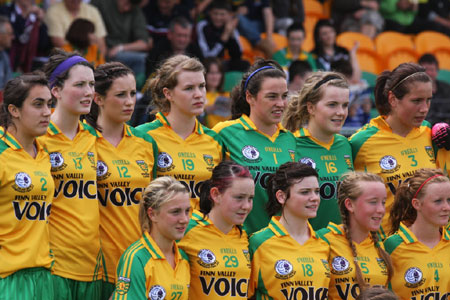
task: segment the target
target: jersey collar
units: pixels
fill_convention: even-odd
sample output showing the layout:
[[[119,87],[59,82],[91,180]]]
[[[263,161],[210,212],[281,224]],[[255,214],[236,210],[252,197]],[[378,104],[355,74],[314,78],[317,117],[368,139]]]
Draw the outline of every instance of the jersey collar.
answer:
[[[207,216],[203,216],[203,215],[204,214],[197,210],[194,210],[192,214],[191,218],[199,224],[199,226],[203,226],[204,227],[209,226],[215,229],[219,234],[227,236],[237,235],[240,236],[241,234],[237,226],[233,226],[233,228],[226,234],[224,233],[214,225],[214,224]]]
[[[156,115],[156,119],[160,121],[163,125],[168,127],[171,128],[171,126],[168,120],[167,119],[167,114],[164,114],[160,112],[159,111]],[[199,120],[195,119],[195,127],[193,132],[194,132],[201,135],[202,134],[204,133],[203,127],[201,125],[198,121]]]
[[[270,138],[271,139],[276,139],[280,133],[280,132],[284,132],[287,131],[279,122],[277,125],[277,130],[273,136],[271,137],[259,131],[253,121],[247,115],[243,114],[242,115],[239,119],[239,121],[243,126],[245,130],[251,130],[256,131]]]
[[[48,134],[52,136],[52,135],[56,135],[62,133],[62,132],[56,124],[52,121],[50,121],[47,131]],[[86,130],[87,130],[84,125],[80,120],[78,123],[78,132],[80,132]]]
[[[153,239],[148,232],[144,232],[144,234],[142,238],[144,246],[149,252],[153,260],[154,259],[159,259],[164,260],[166,259],[164,255],[159,247]],[[177,244],[176,245],[175,240],[173,243],[174,247],[175,261],[179,261],[181,258]]]
[[[332,222],[329,222],[327,229],[328,229],[335,234],[338,235],[344,236],[346,238],[344,229],[343,224],[338,225]],[[364,244],[373,244],[373,240],[371,234],[369,233],[367,237],[360,243],[359,244],[355,242],[355,244],[361,245]]]
[[[383,116],[378,116],[370,121],[370,124],[380,129],[391,133],[397,136],[397,135],[392,132],[392,129],[386,121],[385,117]],[[422,134],[423,130],[425,130],[426,126],[422,123],[420,127],[416,128],[414,128],[409,132],[405,138],[412,138],[418,136]]]
[[[268,226],[271,231],[278,237],[287,236],[289,236],[289,234],[282,224],[279,221],[281,217],[279,216],[273,216],[270,221]],[[308,227],[312,238],[317,238],[316,233],[308,221]]]
[[[302,49],[299,54],[296,58],[294,58],[292,53],[289,48],[290,47],[286,47],[285,49],[286,53],[286,59],[293,60],[299,60],[303,61],[307,59],[307,56],[306,54]]]
[[[129,125],[125,123],[124,124],[123,133],[123,137],[128,137],[132,136],[131,130]],[[100,138],[103,138],[102,132],[100,132],[100,131],[96,129],[97,136]]]
[[[317,144],[329,150],[333,144],[335,139],[335,135],[334,134],[330,142],[326,143],[324,143],[313,137],[307,128],[301,128],[295,132],[294,135],[295,137],[299,137],[300,138],[305,137],[309,138],[315,142]]]
[[[7,144],[9,148],[10,148],[13,150],[19,150],[23,149],[22,145],[20,143],[11,133],[7,131],[5,136],[3,138],[4,128],[2,127],[0,127],[0,140],[1,140]],[[37,152],[39,152],[43,149],[37,139],[35,139],[35,144]]]
[[[400,223],[399,229],[397,233],[398,233],[405,243],[406,244],[410,244],[418,241],[417,237],[414,234],[404,223]],[[450,234],[448,230],[444,227],[442,227],[442,231],[441,240],[448,241],[450,241]]]

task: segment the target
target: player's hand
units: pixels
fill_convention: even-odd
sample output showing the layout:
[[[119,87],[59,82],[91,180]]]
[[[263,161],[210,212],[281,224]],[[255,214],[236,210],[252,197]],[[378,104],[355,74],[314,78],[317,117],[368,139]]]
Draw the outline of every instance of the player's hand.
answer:
[[[445,148],[446,150],[450,150],[450,126],[446,123],[436,123],[432,128],[432,139],[435,144],[440,148]]]

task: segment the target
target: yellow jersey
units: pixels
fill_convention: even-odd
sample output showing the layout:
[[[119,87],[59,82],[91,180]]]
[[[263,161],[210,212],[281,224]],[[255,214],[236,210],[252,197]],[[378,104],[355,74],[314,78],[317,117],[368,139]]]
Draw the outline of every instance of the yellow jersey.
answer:
[[[4,278],[21,269],[40,267],[50,268],[52,262],[49,245],[48,220],[53,200],[54,183],[51,176],[49,154],[45,152],[40,143],[36,141],[36,157],[32,158],[8,131],[5,136],[0,138],[0,272],[0,278]],[[0,127],[0,136],[3,136],[3,128]]]
[[[145,188],[156,175],[156,165],[157,147],[155,142],[150,136],[135,129],[125,124],[123,138],[116,148],[104,138],[101,133],[97,131],[97,151],[98,155],[97,170],[97,184],[100,207],[100,235],[102,251],[104,257],[103,270],[105,281],[115,283],[115,270],[119,259],[124,250],[142,235],[139,219],[139,204],[142,196],[142,192]]]
[[[384,179],[387,192],[386,209],[386,213],[383,219],[380,234],[383,240],[385,239],[390,230],[389,219],[389,213],[392,207],[396,190],[401,182],[412,176],[417,169],[424,168],[436,168],[435,153],[432,145],[430,124],[425,120],[420,127],[412,129],[405,138],[395,134],[382,116],[373,119],[352,136],[349,141],[352,147],[353,161],[355,170],[368,172],[380,175]]]
[[[191,207],[194,209],[199,208],[199,201],[200,187],[203,182],[209,179],[215,166],[224,159],[224,155],[221,141],[216,133],[201,124],[196,120],[195,130],[184,141],[178,134],[174,132],[165,116],[161,113],[157,113],[155,121],[142,125],[136,128],[149,134],[157,143],[159,151],[157,162],[157,176],[171,176],[185,185],[190,194],[191,202]]]
[[[356,274],[355,263],[349,243],[345,235],[344,229],[342,225],[337,225],[331,222],[328,226],[318,231],[318,235],[330,245],[330,252],[329,263],[331,270],[331,276],[328,299],[341,299],[346,300],[355,299],[361,293],[356,278]],[[374,243],[369,234],[366,239],[359,244],[354,242],[357,255],[356,259],[361,270],[365,283],[371,286],[376,285],[386,286],[388,278],[388,273],[386,265],[383,259],[379,255]],[[379,246],[384,249],[382,245]]]
[[[330,246],[323,240],[318,237],[309,223],[308,224],[311,236],[302,246],[292,238],[284,227],[279,221],[280,217],[274,216],[267,227],[255,233],[250,237],[249,246],[251,257],[252,271],[248,290],[249,297],[256,295],[256,299],[275,299],[279,300],[298,299],[327,299],[328,292],[328,288],[330,281],[330,271],[328,263],[328,257],[330,253]]]
[[[97,157],[96,150],[96,132],[91,126],[80,122],[77,135],[70,141],[54,123],[50,122],[47,133],[38,139],[50,154],[51,171],[55,186],[51,215],[49,219],[50,245],[55,260],[52,269],[52,274],[79,281],[93,281],[102,278],[99,228],[99,206],[97,197],[96,166]]]
[[[174,253],[175,269],[171,266],[158,246],[149,234],[145,232],[141,239],[130,245],[120,258],[117,268],[117,281],[115,290],[112,297],[113,300],[147,300],[161,300],[165,299],[184,300],[188,300],[189,284],[190,279],[189,266],[186,255],[180,250],[174,242]]]
[[[190,287],[189,298],[198,300],[205,299],[247,299],[247,294],[248,280],[250,276],[250,262],[248,248],[248,238],[246,233],[235,226],[229,233],[225,234],[221,231],[207,218],[203,218],[203,214],[196,210],[193,214],[184,237],[179,243],[179,247],[185,251],[189,258],[190,264],[191,280]]]

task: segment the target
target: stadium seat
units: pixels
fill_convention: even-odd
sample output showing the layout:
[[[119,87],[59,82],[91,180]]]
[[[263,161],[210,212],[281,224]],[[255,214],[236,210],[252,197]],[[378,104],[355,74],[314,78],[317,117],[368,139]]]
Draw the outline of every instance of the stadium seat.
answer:
[[[366,80],[370,87],[375,87],[377,75],[373,73],[365,71],[362,71],[362,79]]]
[[[287,37],[283,35],[277,33],[273,33],[272,36],[273,40],[276,45],[275,52],[287,47],[288,43]],[[261,36],[262,39],[266,38],[266,33],[262,33]]]
[[[229,71],[225,73],[224,82],[224,91],[228,92],[232,92],[231,91],[236,84],[239,84],[242,79],[242,77],[244,73],[239,71]]]
[[[249,61],[251,63],[253,63],[255,55],[251,44],[244,36],[240,36],[239,39],[240,43],[242,47],[242,59]]]
[[[446,48],[450,49],[450,38],[444,34],[438,32],[430,31],[424,31],[418,34],[417,34],[414,40],[415,47],[418,54],[421,55],[425,53],[433,53],[437,50],[442,48]]]
[[[415,50],[414,44],[410,36],[402,33],[390,31],[386,31],[379,34],[375,39],[375,44],[377,53],[383,58],[399,48]]]
[[[326,18],[326,16],[324,12],[324,8],[321,2],[320,2],[316,0],[304,0],[303,2],[305,14],[305,16],[312,16],[318,18]]]
[[[438,61],[439,63],[439,68],[441,69],[450,70],[450,48],[441,48],[433,50],[433,53]]]
[[[350,51],[353,48],[355,41],[359,41],[359,49],[362,49],[375,50],[375,43],[367,36],[361,33],[355,32],[343,32],[337,36],[336,43],[340,46],[345,48]]]
[[[404,48],[400,48],[390,52],[387,56],[383,57],[385,58],[385,65],[387,69],[392,70],[398,66],[399,64],[409,62],[414,62],[416,63],[418,59],[418,55],[416,51],[414,49]]]
[[[450,83],[450,70],[447,70],[441,69],[438,74],[437,79],[448,83],[449,85]]]
[[[360,66],[361,71],[369,72],[373,74],[379,74],[385,67],[383,61],[375,51],[366,49],[359,49],[357,52],[357,56],[358,62]]]
[[[313,50],[314,46],[314,28],[319,18],[310,16],[306,16],[305,19],[304,25],[305,31],[305,39],[302,46],[302,49],[306,51],[310,52]]]

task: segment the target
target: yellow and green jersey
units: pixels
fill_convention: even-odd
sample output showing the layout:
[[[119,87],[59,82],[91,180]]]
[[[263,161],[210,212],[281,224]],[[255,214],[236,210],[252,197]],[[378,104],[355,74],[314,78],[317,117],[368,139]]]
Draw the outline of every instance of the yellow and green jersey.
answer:
[[[345,235],[344,229],[342,225],[337,225],[330,222],[329,226],[318,231],[317,234],[330,245],[330,250],[329,263],[331,270],[331,276],[328,299],[339,299],[346,300],[355,299],[360,293],[360,289],[356,277],[355,261],[348,241]],[[373,240],[369,234],[366,239],[359,244],[354,242],[357,255],[356,260],[361,270],[365,283],[372,286],[376,285],[387,286],[388,274],[386,265],[383,259],[379,256]],[[378,245],[384,249],[383,245]]]
[[[104,260],[103,267],[104,278],[111,283],[115,283],[115,270],[118,260],[125,249],[142,235],[139,219],[139,205],[143,190],[156,175],[156,166],[157,146],[153,139],[148,135],[125,124],[123,138],[116,147],[109,142],[98,131],[97,146],[98,159],[97,166],[97,178],[98,196],[100,204],[100,236]]]
[[[97,196],[96,167],[97,156],[96,151],[96,131],[88,125],[80,122],[77,135],[71,140],[51,121],[47,133],[38,139],[50,154],[51,171],[55,186],[51,215],[49,219],[50,247],[54,256],[54,264],[52,268],[52,274],[79,281],[93,281],[101,278],[101,258],[99,228],[99,206]]]
[[[203,215],[198,211],[194,211],[186,232],[185,237],[178,243],[179,247],[185,251],[189,258],[190,266],[191,278],[189,298],[198,300],[207,299],[247,299],[247,294],[248,282],[250,275],[250,262],[248,248],[248,238],[246,232],[240,230],[235,225],[229,233],[225,234],[216,227],[207,217],[203,218]]]
[[[440,149],[438,149],[437,154],[436,161],[437,167],[441,168],[448,177],[450,177],[450,151],[449,151],[444,148]]]
[[[385,240],[384,245],[386,250],[391,256],[394,269],[394,276],[391,281],[390,287],[402,300],[422,300],[426,299],[445,300],[450,299],[450,233],[444,228],[442,228],[442,237],[439,243],[432,249],[421,243],[408,227],[400,223],[400,228],[396,233]]]
[[[2,137],[4,132],[0,126],[0,232],[0,278],[4,278],[19,270],[28,268],[41,267],[49,268],[52,262],[50,255],[48,225],[48,220],[53,198],[54,184],[51,175],[51,168],[48,154],[37,141],[35,142],[36,150],[36,157],[32,158],[23,148],[19,142],[9,133]]]
[[[174,254],[175,268],[172,267],[165,257],[161,250],[148,232],[144,232],[142,238],[131,244],[121,257],[117,266],[117,278],[116,287],[112,297],[113,300],[161,300],[165,299],[184,300],[188,300],[190,275],[189,270],[189,263],[186,255],[174,242]]]
[[[279,300],[302,299],[327,299],[328,292],[328,288],[330,281],[330,271],[328,263],[328,257],[330,253],[330,246],[323,240],[318,237],[311,226],[308,224],[311,235],[310,239],[302,245],[292,238],[284,227],[279,221],[280,217],[273,217],[267,227],[252,235],[249,241],[249,246],[251,258],[252,270],[249,286],[249,297],[255,295],[257,299],[274,299]]]
[[[218,132],[223,141],[228,157],[234,161],[249,168],[255,183],[255,195],[253,205],[253,209],[246,219],[244,224],[246,231],[250,234],[264,227],[269,223],[270,219],[265,209],[268,198],[266,190],[268,176],[276,171],[279,166],[287,162],[295,161],[296,140],[293,134],[279,125],[277,131],[273,136],[269,136],[259,131],[247,115],[243,115],[238,119],[219,123],[212,130]]]
[[[352,150],[347,138],[341,135],[335,134],[330,142],[326,144],[321,142],[314,138],[306,128],[301,128],[293,134],[297,137],[296,159],[301,162],[309,165],[315,169],[319,175],[320,195],[321,199],[317,215],[315,218],[309,220],[314,229],[317,230],[326,227],[329,222],[341,223],[341,219],[339,209],[337,202],[337,193],[340,176],[349,171],[353,171]]]
[[[171,176],[185,185],[190,194],[191,202],[191,207],[194,209],[199,208],[199,203],[200,187],[202,183],[210,178],[214,167],[220,163],[224,157],[224,151],[220,140],[217,134],[197,121],[193,133],[183,140],[178,134],[174,132],[165,116],[161,113],[157,113],[155,121],[136,127],[138,129],[147,133],[157,142],[159,153],[157,161],[157,176]]]
[[[432,168],[436,168],[435,159],[435,154],[431,139],[431,131],[430,124],[425,120],[420,127],[412,129],[406,138],[393,133],[390,127],[381,115],[371,121],[357,132],[350,139],[350,143],[352,147],[353,159],[355,170],[368,172],[378,174],[384,179],[387,192],[386,209],[386,213],[383,219],[380,234],[383,239],[385,239],[390,230],[389,219],[389,213],[393,204],[395,192],[401,182],[412,176],[416,170],[427,167]]]

